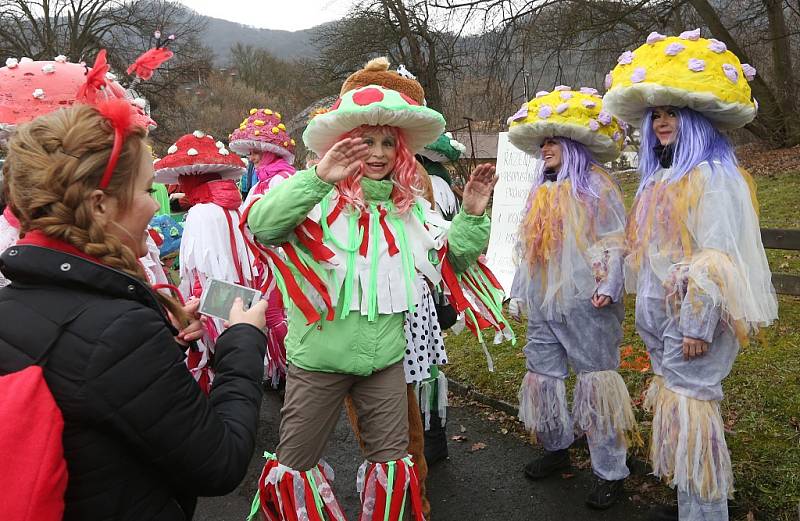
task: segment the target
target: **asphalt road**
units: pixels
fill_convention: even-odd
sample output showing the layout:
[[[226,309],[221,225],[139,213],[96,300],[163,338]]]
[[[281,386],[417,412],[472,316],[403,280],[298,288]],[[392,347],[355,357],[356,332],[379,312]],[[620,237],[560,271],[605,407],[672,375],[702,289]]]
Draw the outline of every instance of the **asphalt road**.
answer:
[[[606,512],[596,512],[584,507],[584,501],[591,485],[591,470],[573,468],[568,472],[543,481],[532,482],[523,477],[522,470],[523,465],[539,454],[538,450],[497,420],[503,413],[496,414],[484,407],[459,400],[449,408],[448,436],[465,436],[464,442],[450,441],[450,459],[437,464],[431,469],[428,479],[428,491],[434,521],[496,520],[509,521],[638,521],[646,519],[646,509],[626,499]],[[194,519],[198,521],[243,521],[247,515],[255,489],[255,483],[263,464],[262,452],[274,449],[277,443],[280,401],[275,392],[264,395],[257,450],[246,479],[234,493],[220,498],[201,498]],[[332,465],[336,475],[334,486],[339,501],[350,521],[358,519],[359,503],[355,485],[356,470],[362,461],[358,446],[343,414],[328,445],[326,460]]]

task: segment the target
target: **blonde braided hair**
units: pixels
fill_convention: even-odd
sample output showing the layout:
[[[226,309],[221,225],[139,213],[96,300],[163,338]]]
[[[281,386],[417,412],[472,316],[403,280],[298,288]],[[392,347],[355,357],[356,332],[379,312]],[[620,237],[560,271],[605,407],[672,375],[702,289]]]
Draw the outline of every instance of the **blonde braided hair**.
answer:
[[[87,105],[77,105],[38,118],[18,128],[9,143],[9,152],[4,168],[9,195],[9,203],[20,222],[21,234],[37,229],[46,235],[74,246],[82,252],[99,260],[102,264],[116,269],[147,283],[146,275],[134,252],[112,234],[107,233],[94,218],[89,195],[97,189],[111,152],[114,140],[114,132],[109,123],[96,109]],[[105,193],[117,199],[119,208],[123,211],[130,206],[143,154],[149,154],[145,130],[137,127],[125,140],[113,175]],[[179,302],[156,291],[160,303],[183,325],[189,321]]]

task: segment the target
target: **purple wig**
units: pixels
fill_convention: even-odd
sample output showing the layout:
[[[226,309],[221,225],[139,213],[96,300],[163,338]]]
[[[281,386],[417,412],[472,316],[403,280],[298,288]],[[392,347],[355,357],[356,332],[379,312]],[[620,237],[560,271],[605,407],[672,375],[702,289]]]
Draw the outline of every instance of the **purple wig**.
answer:
[[[581,198],[589,196],[599,197],[590,186],[590,173],[593,165],[599,165],[590,152],[583,144],[565,137],[555,137],[554,139],[561,146],[561,164],[557,177],[558,182],[569,178],[572,186],[572,193],[575,198]],[[542,160],[537,166],[531,193],[544,181],[544,164]]]
[[[693,170],[702,162],[707,161],[713,171],[738,172],[738,164],[732,145],[728,139],[715,128],[708,119],[701,114],[689,108],[675,109],[678,121],[676,136],[674,143],[672,170],[670,176],[664,180],[668,182],[678,181]],[[661,167],[658,157],[653,149],[659,142],[652,125],[652,117],[654,109],[650,108],[642,119],[639,165],[641,179],[637,194]]]

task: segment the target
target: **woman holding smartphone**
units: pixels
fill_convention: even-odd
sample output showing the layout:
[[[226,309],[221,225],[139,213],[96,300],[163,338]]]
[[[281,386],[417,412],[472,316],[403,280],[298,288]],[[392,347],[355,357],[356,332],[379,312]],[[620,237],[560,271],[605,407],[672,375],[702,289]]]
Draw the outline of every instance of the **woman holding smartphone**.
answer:
[[[80,105],[44,116],[20,127],[10,141],[4,175],[23,238],[1,255],[0,266],[12,284],[0,290],[0,376],[18,371],[37,362],[64,420],[63,449],[68,473],[63,520],[70,521],[157,519],[183,521],[192,517],[198,495],[224,495],[236,487],[245,474],[254,446],[261,392],[261,363],[265,350],[263,304],[244,312],[239,302],[230,312],[230,328],[217,339],[217,380],[208,398],[185,369],[183,348],[176,342],[177,328],[187,323],[180,304],[150,288],[137,258],[147,252],[147,226],[158,206],[151,196],[153,170],[144,130],[131,124],[130,107],[126,101],[108,101],[94,107]]]

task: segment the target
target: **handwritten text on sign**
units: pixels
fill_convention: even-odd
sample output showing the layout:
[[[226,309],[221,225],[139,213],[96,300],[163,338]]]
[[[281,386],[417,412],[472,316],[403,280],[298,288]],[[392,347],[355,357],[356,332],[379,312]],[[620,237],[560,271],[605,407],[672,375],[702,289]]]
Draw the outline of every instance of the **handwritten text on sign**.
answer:
[[[499,133],[497,155],[497,174],[499,178],[494,193],[491,216],[491,232],[487,255],[488,265],[504,288],[506,295],[510,294],[515,268],[513,253],[517,240],[518,229],[527,196],[531,187],[538,160],[516,148],[508,140],[508,132]]]

